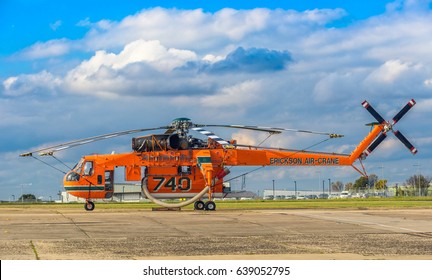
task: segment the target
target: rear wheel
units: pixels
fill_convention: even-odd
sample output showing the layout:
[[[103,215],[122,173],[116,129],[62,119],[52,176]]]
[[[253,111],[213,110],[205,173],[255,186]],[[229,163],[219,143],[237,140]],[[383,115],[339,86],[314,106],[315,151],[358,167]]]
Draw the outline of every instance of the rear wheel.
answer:
[[[215,211],[216,209],[216,205],[213,201],[209,201],[205,203],[205,210],[210,211]]]
[[[194,209],[197,210],[204,210],[205,208],[205,206],[204,202],[199,200],[200,201],[196,201],[194,204]]]

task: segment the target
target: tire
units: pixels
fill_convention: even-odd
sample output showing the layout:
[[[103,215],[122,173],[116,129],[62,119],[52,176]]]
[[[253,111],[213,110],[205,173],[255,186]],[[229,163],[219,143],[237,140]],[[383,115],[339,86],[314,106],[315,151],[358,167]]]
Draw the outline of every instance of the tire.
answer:
[[[203,210],[205,209],[205,205],[204,202],[199,200],[200,201],[196,201],[194,204],[194,210]]]
[[[213,201],[209,201],[205,203],[205,210],[210,211],[215,211],[216,209],[216,205]]]
[[[88,211],[93,211],[95,207],[95,206],[94,202],[90,201],[87,201],[84,205],[85,210]]]

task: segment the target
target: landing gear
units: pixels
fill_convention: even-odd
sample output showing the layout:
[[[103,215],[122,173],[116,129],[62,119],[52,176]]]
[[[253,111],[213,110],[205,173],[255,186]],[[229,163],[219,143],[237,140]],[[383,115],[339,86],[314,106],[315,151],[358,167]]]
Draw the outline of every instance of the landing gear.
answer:
[[[85,210],[88,211],[93,211],[95,207],[95,206],[94,202],[87,200],[85,204],[84,205]]]
[[[194,203],[194,210],[201,210],[212,211],[216,210],[216,204],[212,201],[207,201],[205,204],[203,201],[199,200]]]
[[[200,201],[196,201],[194,204],[194,210],[203,210],[205,209],[205,205],[203,201],[199,200]]]
[[[212,201],[207,201],[205,204],[205,210],[210,211],[215,211],[216,209],[216,204]]]

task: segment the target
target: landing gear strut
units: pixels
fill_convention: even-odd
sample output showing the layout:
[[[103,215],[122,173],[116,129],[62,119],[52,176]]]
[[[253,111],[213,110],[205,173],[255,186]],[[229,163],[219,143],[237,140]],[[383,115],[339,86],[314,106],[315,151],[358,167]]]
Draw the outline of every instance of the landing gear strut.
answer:
[[[88,211],[93,211],[95,207],[95,206],[94,202],[93,202],[89,200],[87,200],[84,205],[85,210]]]

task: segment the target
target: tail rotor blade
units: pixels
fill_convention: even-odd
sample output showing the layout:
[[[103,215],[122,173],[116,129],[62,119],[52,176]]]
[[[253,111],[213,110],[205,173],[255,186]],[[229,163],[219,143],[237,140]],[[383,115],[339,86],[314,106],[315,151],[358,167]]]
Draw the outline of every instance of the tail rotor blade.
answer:
[[[393,119],[393,125],[395,124],[409,111],[416,103],[414,99],[411,99],[395,116]]]
[[[370,145],[366,151],[366,155],[369,155],[386,137],[387,136],[386,133],[383,133],[379,135],[371,145]]]
[[[364,108],[368,110],[368,111],[380,124],[385,122],[385,121],[377,111],[365,100],[362,104]]]
[[[418,151],[407,139],[400,131],[395,131],[394,133],[397,138],[410,150],[412,154],[416,154]]]

